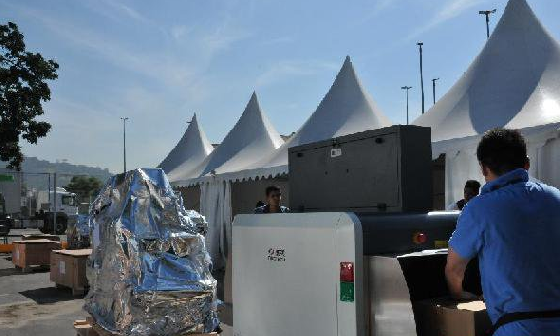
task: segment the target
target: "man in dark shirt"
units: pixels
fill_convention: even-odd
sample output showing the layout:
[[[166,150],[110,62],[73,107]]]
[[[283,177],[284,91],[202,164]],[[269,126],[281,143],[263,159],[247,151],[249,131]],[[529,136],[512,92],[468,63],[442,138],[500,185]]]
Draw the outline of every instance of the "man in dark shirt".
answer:
[[[462,211],[465,205],[473,198],[479,195],[481,186],[479,182],[475,180],[468,180],[465,185],[464,190],[464,198],[448,206],[446,210],[457,210]]]
[[[265,191],[267,204],[263,206],[255,208],[254,213],[256,214],[279,213],[286,213],[290,211],[289,208],[280,205],[281,201],[281,189],[277,186],[268,186]]]

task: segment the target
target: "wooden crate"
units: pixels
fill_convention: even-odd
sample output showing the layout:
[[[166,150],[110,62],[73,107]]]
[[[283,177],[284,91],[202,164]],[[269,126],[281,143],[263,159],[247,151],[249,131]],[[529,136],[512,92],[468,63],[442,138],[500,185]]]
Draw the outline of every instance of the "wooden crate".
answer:
[[[52,250],[60,249],[60,244],[59,242],[43,239],[38,240],[20,241],[13,242],[12,257],[12,263],[18,268],[25,272],[30,270],[30,266],[50,266],[50,254]]]
[[[56,235],[48,234],[24,234],[21,236],[21,240],[26,241],[30,240],[34,240],[45,239],[53,241],[60,241],[60,237]]]
[[[82,320],[74,320],[74,328],[78,336],[119,336],[118,334],[112,333],[105,330],[101,327],[96,324],[91,317],[86,318],[88,319]],[[211,333],[206,333],[186,334],[183,336],[216,336],[219,334],[215,332]]]
[[[4,244],[0,243],[0,253],[12,253],[13,249],[13,245],[12,243]]]
[[[73,295],[83,295],[85,292],[88,285],[86,274],[86,267],[87,259],[92,252],[92,249],[81,249],[77,250],[55,250],[51,252],[50,263],[50,280],[56,283],[57,287],[62,286],[70,288]]]

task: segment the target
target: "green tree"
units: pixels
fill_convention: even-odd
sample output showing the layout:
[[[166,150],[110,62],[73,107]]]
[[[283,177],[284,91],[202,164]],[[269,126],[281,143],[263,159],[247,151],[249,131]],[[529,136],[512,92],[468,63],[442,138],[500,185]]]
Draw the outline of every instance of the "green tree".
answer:
[[[36,117],[44,114],[42,102],[50,100],[51,96],[50,89],[46,81],[57,79],[58,64],[52,60],[45,60],[41,54],[28,52],[24,42],[24,36],[20,33],[16,24],[9,22],[5,25],[0,25],[0,161],[9,161],[9,168],[20,169],[23,157],[19,143],[20,138],[36,145],[38,138],[46,136],[51,128],[49,123],[42,121],[37,121]]]
[[[67,190],[74,193],[78,196],[80,202],[90,202],[90,198],[96,195],[99,191],[102,185],[101,181],[95,177],[79,176],[73,176],[69,184],[64,188]]]

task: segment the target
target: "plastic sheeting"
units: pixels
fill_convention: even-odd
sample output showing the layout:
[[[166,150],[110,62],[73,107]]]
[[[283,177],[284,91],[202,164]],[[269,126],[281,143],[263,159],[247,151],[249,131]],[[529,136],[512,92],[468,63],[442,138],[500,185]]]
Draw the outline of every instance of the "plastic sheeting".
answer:
[[[169,336],[214,331],[218,325],[216,305],[216,282],[211,275],[211,261],[206,250],[204,234],[207,227],[203,217],[193,211],[185,211],[181,198],[174,193],[162,169],[138,169],[112,177],[102,189],[91,206],[90,214],[92,226],[93,250],[88,267],[88,278],[91,288],[86,299],[85,309],[91,314],[97,324],[109,331],[128,336],[152,335]]]

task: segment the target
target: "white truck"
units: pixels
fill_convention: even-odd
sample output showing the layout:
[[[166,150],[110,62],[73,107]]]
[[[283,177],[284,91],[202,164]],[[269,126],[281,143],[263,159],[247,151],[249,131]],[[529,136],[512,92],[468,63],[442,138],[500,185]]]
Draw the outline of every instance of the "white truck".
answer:
[[[78,210],[78,204],[76,194],[69,192],[62,187],[57,187],[56,191],[39,191],[37,197],[38,212],[36,214],[35,219],[39,219],[43,220],[43,225],[40,229],[42,233],[64,234],[69,221],[73,221],[77,220]]]

